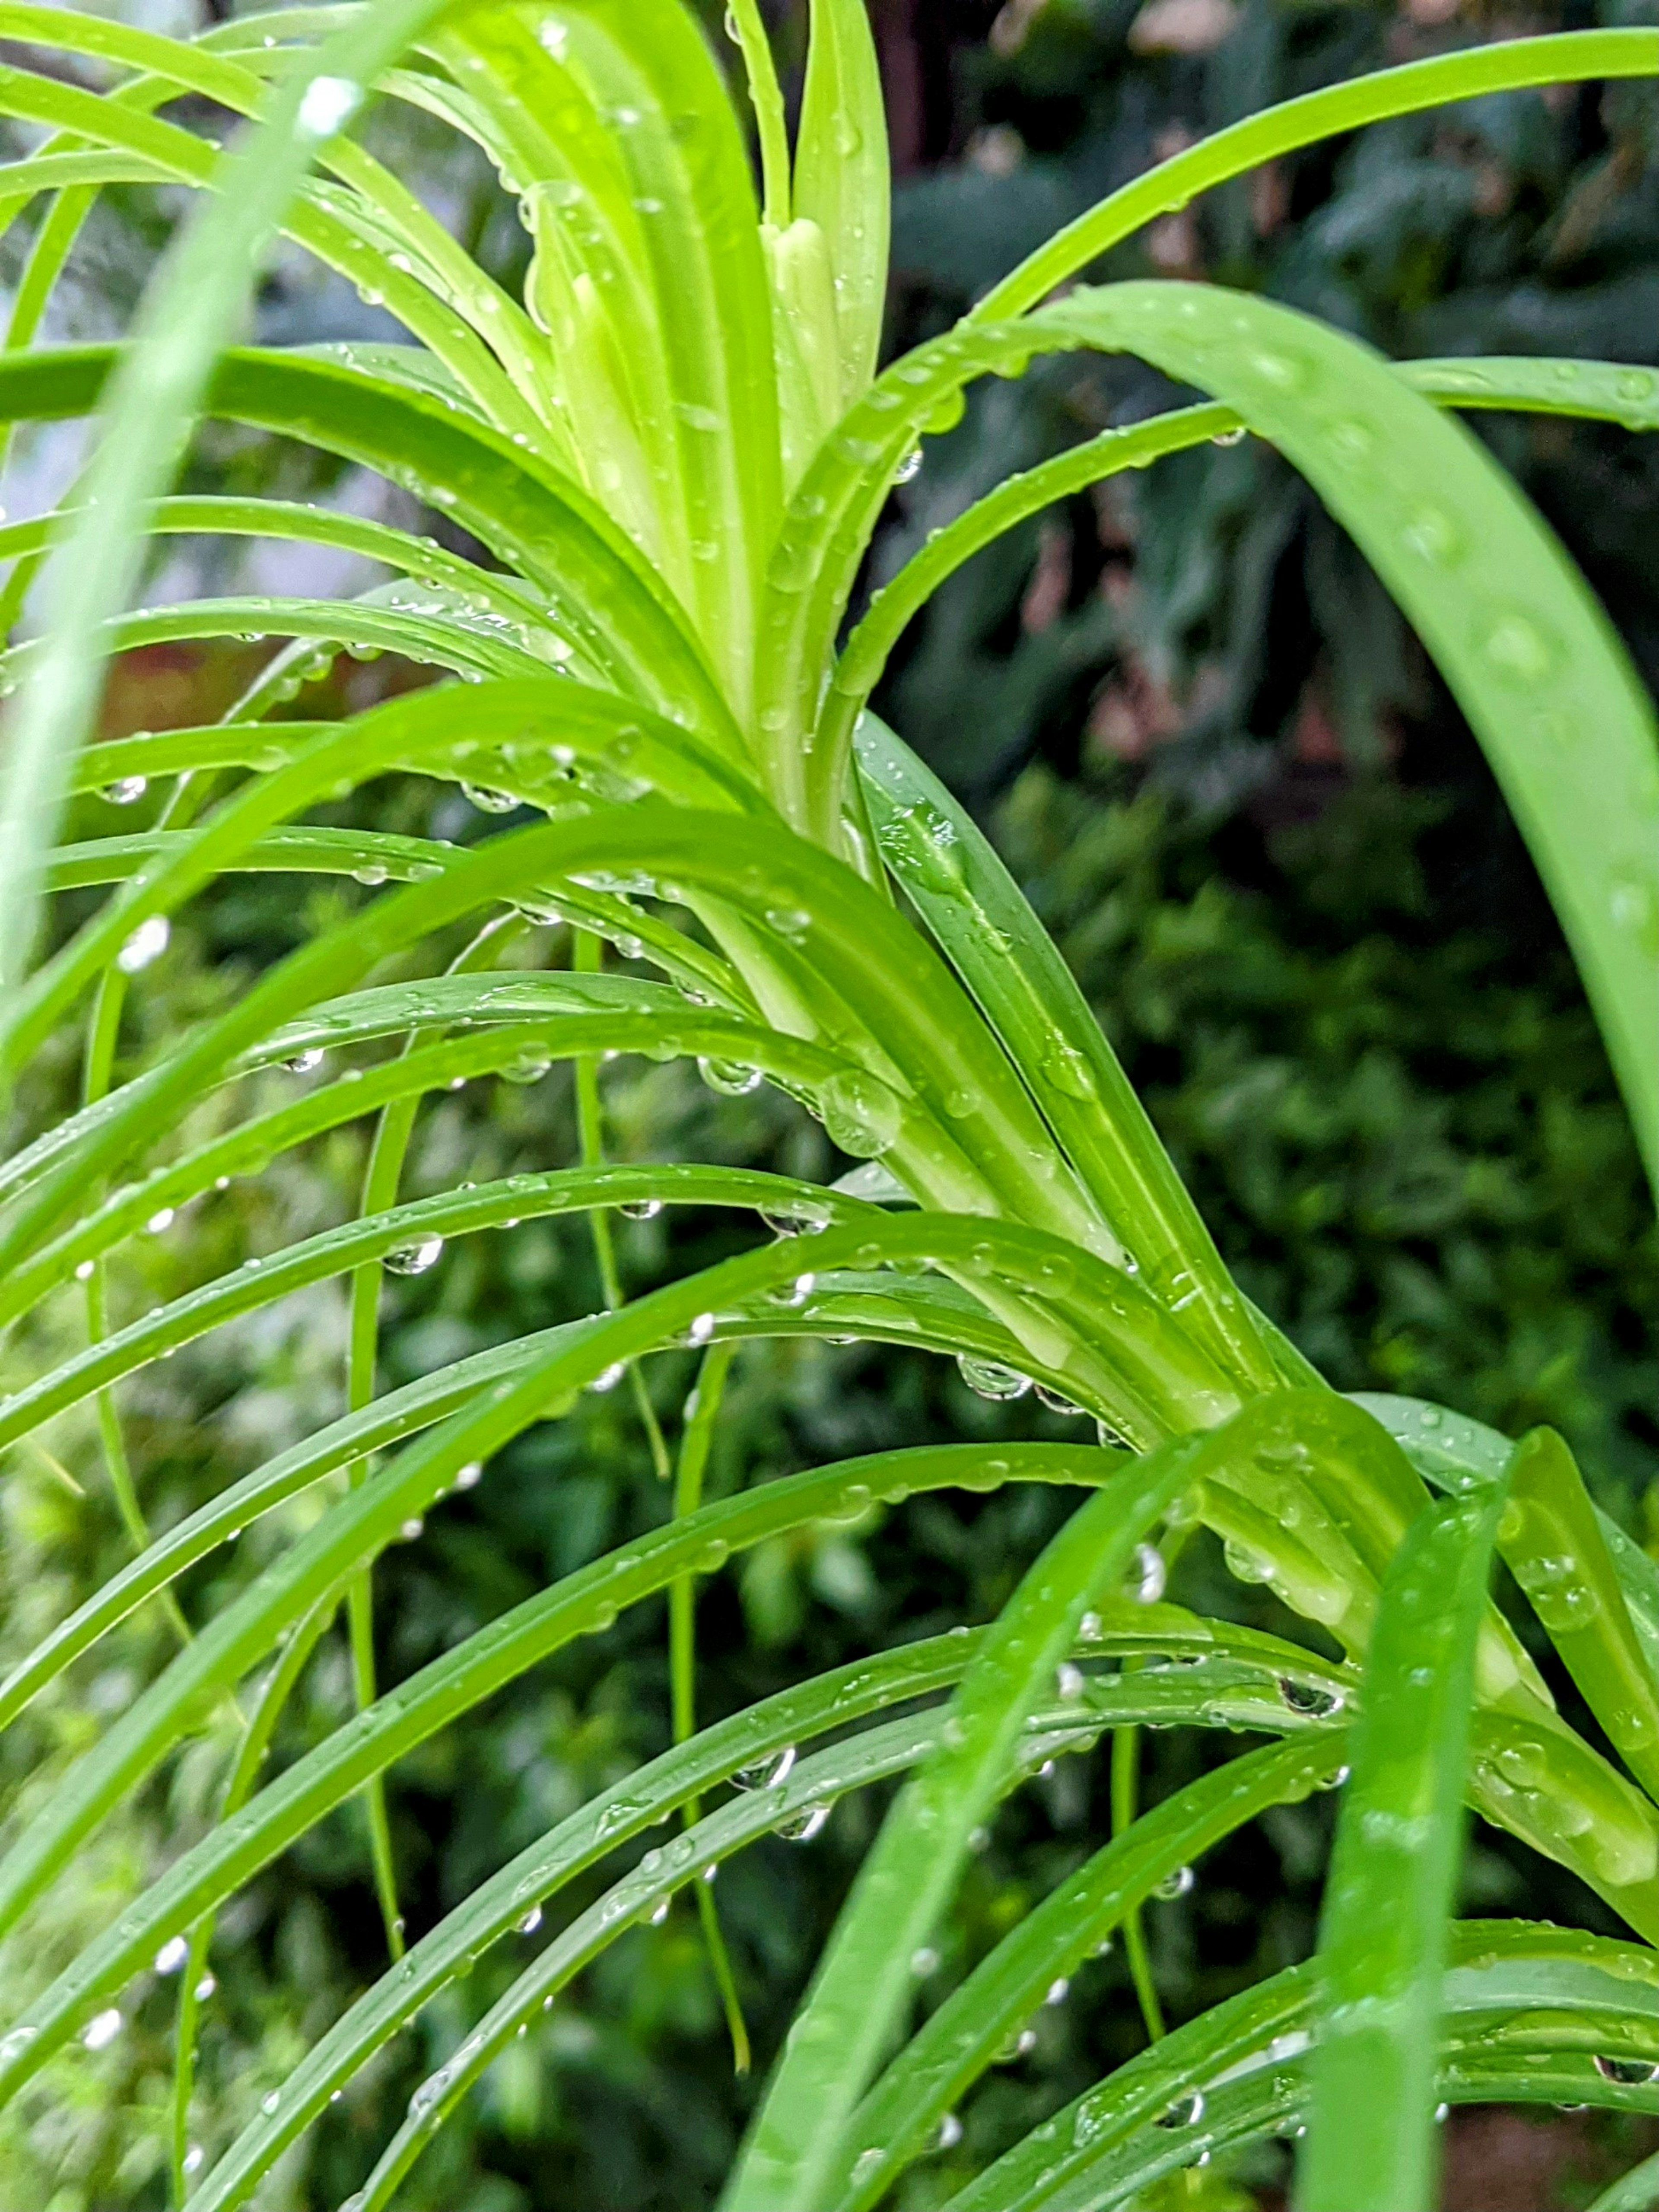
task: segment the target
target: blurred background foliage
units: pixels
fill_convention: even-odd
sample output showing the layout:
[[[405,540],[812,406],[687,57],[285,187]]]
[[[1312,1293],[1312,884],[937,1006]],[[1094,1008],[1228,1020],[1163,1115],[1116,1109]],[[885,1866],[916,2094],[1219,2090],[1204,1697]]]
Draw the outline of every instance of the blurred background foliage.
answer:
[[[1549,1420],[1571,1439],[1600,1498],[1643,1540],[1659,1547],[1659,1252],[1626,1121],[1549,909],[1468,732],[1369,572],[1279,458],[1253,441],[1191,454],[1069,502],[977,558],[912,629],[877,705],[979,811],[1088,992],[1242,1281],[1339,1386],[1427,1395],[1508,1429]],[[1151,227],[1107,270],[1241,284],[1317,311],[1390,352],[1547,351],[1659,361],[1659,173],[1650,87],[1492,99],[1310,151]],[[890,343],[931,333],[1055,226],[1150,162],[1267,101],[1475,38],[1633,16],[1462,0],[877,0],[898,179]],[[627,1937],[505,2061],[404,2192],[426,2212],[665,2212],[710,2201],[745,2113],[695,1924],[686,1906]],[[712,1717],[862,1650],[998,1608],[1060,1510],[1039,1495],[913,1504],[752,1554],[702,1589],[699,1704]],[[407,1917],[417,1931],[529,1838],[669,1740],[663,1618],[649,1607],[561,1656],[395,1771],[391,1802]],[[387,1683],[668,1509],[627,1389],[526,1436],[379,1571],[380,1665]],[[319,1830],[222,1917],[205,2010],[197,2132],[214,2153],[384,1958],[359,1822]],[[122,1392],[146,1513],[161,1527],[340,1407],[344,1296],[329,1285],[183,1352]],[[714,1445],[714,1492],[829,1458],[935,1437],[1068,1433],[1033,1400],[993,1405],[917,1354],[781,1341],[740,1355]],[[161,2206],[173,1984],[159,1975],[112,2046],[56,2065],[0,2126],[0,2205],[74,2212]],[[1148,1931],[1164,2006],[1180,2018],[1310,1948],[1330,1805],[1285,1807],[1206,1860],[1189,1895],[1154,1906]],[[1480,426],[1578,557],[1651,681],[1659,667],[1659,447],[1590,426],[1489,418]],[[382,1377],[389,1384],[601,1302],[589,1231],[568,1220],[457,1243],[428,1275],[386,1285]],[[1072,360],[982,390],[894,501],[871,580],[1006,472],[1176,396],[1135,364]],[[12,1660],[119,1563],[127,1547],[89,1418],[12,1459],[0,1498],[0,1656]],[[767,1843],[721,1870],[715,1893],[763,2064],[880,1810],[848,1801],[811,1844]],[[1116,1954],[1097,1960],[964,2109],[961,2138],[916,2167],[896,2201],[920,2209],[1141,2040],[1128,1975]],[[113,1288],[122,1318],[354,1208],[366,1138],[353,1129],[218,1195],[125,1256]],[[364,893],[349,882],[244,876],[202,899],[131,1003],[123,1068]],[[718,1096],[686,1068],[620,1060],[602,1077],[616,1156],[701,1156],[828,1178],[846,1164],[787,1099]],[[930,2000],[1098,1842],[1109,1823],[1103,1760],[1068,1759],[1006,1808],[974,1865]],[[410,2092],[497,1990],[489,1961],[337,2106],[260,2201],[274,2212],[328,2212],[352,2190]],[[472,1088],[428,1107],[404,1194],[570,1160],[577,1151],[570,1071]],[[1467,2114],[1455,2123],[1449,2203],[1566,2205],[1638,2137],[1606,2126]],[[20,1992],[54,1970],[153,1864],[163,1821],[210,1820],[235,1737],[227,1711],[107,1841],[100,1890],[61,1898],[55,1941],[5,1965]],[[25,1808],[170,1656],[167,1621],[143,1613],[0,1742],[12,1806]],[[510,276],[526,246],[498,179],[416,119],[385,111],[368,128],[483,260]],[[137,189],[107,196],[50,335],[96,337],[119,327],[179,203]],[[319,498],[451,536],[398,491],[274,442],[210,429],[198,444],[194,483]],[[189,722],[226,711],[266,647],[134,653],[114,672],[106,731]],[[318,555],[175,541],[151,583],[156,600],[229,586],[354,592],[376,574]],[[273,344],[396,337],[383,310],[289,256],[263,287],[257,335]],[[1472,1856],[1466,1908],[1601,1921],[1594,1899],[1488,1835]],[[617,1222],[624,1285],[636,1291],[747,1241],[731,1218]],[[354,799],[352,819],[471,842],[501,824],[426,782],[398,778]],[[337,1632],[308,1669],[276,1752],[291,1759],[349,1711],[349,1666]],[[199,1622],[304,1522],[303,1500],[197,1571],[181,1597]],[[82,434],[56,428],[12,457],[7,504],[27,513],[73,481]],[[1187,2205],[1277,2204],[1284,2163],[1274,2150],[1188,2181]],[[366,704],[418,672],[345,660],[318,672],[291,711]],[[1262,1621],[1269,1603],[1194,1546],[1172,1594]],[[33,1316],[3,1355],[9,1380],[76,1340],[83,1316],[56,1304]],[[66,1036],[24,1103],[32,1118],[74,1103],[79,1040]],[[1159,1735],[1143,1747],[1148,1797],[1199,1771],[1202,1743]],[[665,1357],[647,1379],[672,1444],[691,1369]],[[87,833],[149,820],[155,798],[86,804]],[[568,935],[533,932],[507,956],[526,966],[569,960]],[[801,6],[770,10],[785,58],[800,54]],[[179,30],[185,0],[123,11]]]

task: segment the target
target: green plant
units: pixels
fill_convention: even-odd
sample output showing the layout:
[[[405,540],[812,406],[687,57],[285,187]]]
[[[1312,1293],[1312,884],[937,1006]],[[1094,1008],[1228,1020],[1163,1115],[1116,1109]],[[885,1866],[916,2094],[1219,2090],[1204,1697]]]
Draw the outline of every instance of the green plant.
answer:
[[[738,0],[732,27],[758,119],[761,205],[739,125],[701,29],[675,0],[281,9],[185,43],[48,9],[8,7],[7,33],[99,61],[118,74],[104,99],[21,70],[0,75],[0,106],[52,135],[8,172],[14,210],[53,193],[0,361],[9,423],[103,411],[106,430],[69,512],[0,532],[14,613],[43,557],[47,630],[7,657],[17,689],[0,848],[9,988],[2,1035],[20,1109],[37,1125],[0,1173],[3,1308],[47,1350],[1,1407],[0,1443],[93,1407],[136,1557],[0,1686],[0,1720],[256,1517],[309,1493],[310,1523],[195,1632],[178,1656],[20,1823],[0,1863],[0,1926],[86,1862],[103,1825],[234,1699],[239,1747],[217,1820],[21,2008],[0,2045],[0,2090],[19,2091],[75,2034],[97,2050],[153,1960],[184,1968],[172,2125],[174,2194],[205,2209],[243,2203],[313,2120],[416,2013],[515,1927],[527,1936],[590,1869],[611,1878],[567,1919],[416,2094],[353,2212],[381,2204],[480,2074],[626,1929],[692,1887],[721,1971],[719,1922],[703,1875],[745,1842],[805,1830],[838,1794],[904,1777],[761,2100],[728,2195],[732,2212],[867,2205],[932,2144],[956,2139],[953,2108],[1032,2010],[1139,1904],[1256,1813],[1346,1781],[1320,1955],[1166,2034],[951,2199],[967,2208],[1121,2203],[1212,2149],[1309,2124],[1304,2208],[1426,2201],[1436,2098],[1659,2106],[1659,1586],[1644,1554],[1596,1514],[1559,1439],[1330,1390],[1232,1282],[1062,963],[1011,881],[947,793],[863,707],[889,652],[931,589],[980,544],[1074,487],[1207,440],[1266,437],[1307,476],[1427,644],[1502,778],[1568,930],[1652,1170],[1658,1151],[1659,769],[1648,707],[1601,614],[1532,513],[1446,410],[1499,406],[1659,426],[1650,371],[1539,360],[1391,365],[1325,326],[1220,289],[1146,283],[1053,295],[1132,228],[1278,150],[1482,90],[1659,71],[1659,33],[1599,31],[1480,48],[1361,81],[1264,114],[1178,156],[1076,222],[962,323],[875,374],[886,257],[887,164],[873,50],[858,0],[818,0],[793,149],[755,0]],[[1041,1482],[1091,1492],[991,1624],[875,1656],[699,1731],[692,1711],[696,1580],[769,1540],[940,1489]],[[569,1641],[667,1595],[683,1741],[556,1826],[404,1951],[381,1778],[402,1757]],[[538,1421],[624,1382],[657,1440],[639,1363],[673,1346],[704,1352],[659,1528],[535,1595],[377,1696],[368,1577],[376,1556]],[[205,2172],[190,2154],[196,1981],[216,1913],[291,1842],[361,1796],[392,1960]],[[860,1334],[951,1354],[988,1396],[1032,1382],[1101,1433],[1097,1443],[887,1451],[701,1503],[701,1460],[728,1362],[744,1339]],[[150,1539],[128,1462],[116,1386],[149,1362],[311,1284],[352,1285],[344,1412],[159,1537]],[[841,639],[863,550],[890,485],[957,413],[964,384],[1051,352],[1128,350],[1209,396],[1006,485],[909,564]],[[446,1240],[574,1211],[591,1215],[607,1309],[375,1392],[380,1273],[430,1266]],[[1115,1730],[1122,1831],[997,1946],[906,2042],[936,1936],[979,1826],[1022,1778]],[[379,1117],[354,1221],[288,1243],[111,1332],[106,1256],[215,1189],[367,1115]],[[402,886],[363,901],[122,1082],[111,1083],[130,988],[166,950],[167,915],[240,869]],[[606,1165],[594,1063],[605,1053],[696,1057],[715,1090],[791,1092],[860,1164],[831,1187],[726,1168]],[[301,438],[413,489],[485,550],[471,562],[406,535],[312,508],[163,495],[183,438],[204,413]],[[479,1076],[584,1070],[580,1164],[398,1203],[420,1102]],[[124,350],[27,344],[93,195],[133,179],[215,187],[181,233]],[[521,304],[471,264],[386,167],[340,133],[373,86],[476,139],[518,198],[535,247]],[[151,531],[276,534],[367,552],[399,580],[342,603],[240,599],[126,613]],[[79,749],[113,646],[171,635],[292,639],[221,724]],[[278,228],[383,299],[419,346],[339,356],[226,349],[252,270]],[[1462,1800],[1577,1874],[1643,1941],[1451,1923]],[[769,1221],[772,1240],[624,1304],[608,1250],[612,1208],[739,1207]],[[526,806],[545,817],[463,849],[305,820],[374,778],[459,781],[485,814]],[[335,725],[275,718],[317,654],[386,648],[462,678]],[[1162,1602],[1164,1565],[1201,1523],[1244,1582],[1267,1583],[1310,1626],[1308,1647]],[[319,1638],[346,1608],[362,1713],[256,1790],[272,1731]],[[1282,1740],[1239,1757],[1136,1820],[1132,1731],[1141,1723],[1246,1728]],[[1495,1548],[1530,1602],[1620,1765],[1557,1713],[1546,1684],[1486,1595]],[[65,794],[168,795],[137,834],[57,842]],[[159,112],[185,92],[258,119],[223,156]],[[329,1079],[275,1105],[240,1105],[258,1071],[335,1056]],[[570,925],[568,969],[503,969],[526,926]],[[53,1090],[67,1025],[84,1000],[83,1105],[64,1115]],[[29,971],[41,893],[115,887],[88,912],[64,900],[46,959]],[[68,1301],[84,1297],[84,1351],[53,1351]],[[682,1826],[617,1872],[612,1856],[678,1817]]]

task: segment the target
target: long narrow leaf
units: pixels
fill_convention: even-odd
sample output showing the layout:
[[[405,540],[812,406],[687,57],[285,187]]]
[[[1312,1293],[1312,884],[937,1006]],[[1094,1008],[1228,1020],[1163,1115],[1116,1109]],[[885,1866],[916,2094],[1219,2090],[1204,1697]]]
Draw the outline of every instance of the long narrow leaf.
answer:
[[[1338,1825],[1320,1937],[1326,1987],[1313,2066],[1313,2119],[1297,2173],[1297,2205],[1307,2212],[1426,2212],[1433,2192],[1435,2058],[1449,1920],[1459,1863],[1477,1632],[1486,1602],[1491,1558],[1508,1486],[1500,1482],[1482,1499],[1431,1507],[1409,1534],[1386,1578],[1363,1682],[1363,1708],[1354,1736],[1354,1770]]]

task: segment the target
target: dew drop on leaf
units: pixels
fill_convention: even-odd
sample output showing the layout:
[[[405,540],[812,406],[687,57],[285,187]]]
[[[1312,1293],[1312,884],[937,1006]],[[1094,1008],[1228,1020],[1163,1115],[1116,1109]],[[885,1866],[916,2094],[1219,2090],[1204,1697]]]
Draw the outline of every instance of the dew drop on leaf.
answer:
[[[663,1201],[656,1197],[623,1202],[618,1209],[626,1218],[642,1221],[653,1219],[663,1211]]]
[[[699,1055],[697,1061],[698,1074],[708,1087],[720,1095],[739,1097],[750,1094],[758,1087],[763,1079],[760,1071],[753,1066],[711,1056]]]
[[[148,779],[142,775],[134,775],[118,779],[103,788],[100,795],[109,803],[122,806],[132,805],[143,797],[148,788]]]
[[[1019,1399],[1032,1387],[1030,1377],[1004,1364],[966,1353],[958,1353],[956,1362],[963,1380],[977,1395],[995,1401],[1009,1401]]]
[[[141,921],[125,940],[117,956],[116,965],[126,975],[135,975],[147,968],[166,950],[170,939],[170,922],[165,915],[153,915]]]
[[[441,1236],[431,1234],[421,1237],[410,1244],[395,1249],[384,1255],[383,1265],[388,1272],[405,1277],[417,1276],[428,1271],[437,1261],[444,1250],[445,1240]]]
[[[1163,1597],[1167,1582],[1167,1567],[1162,1553],[1152,1545],[1144,1542],[1136,1546],[1125,1594],[1136,1602],[1146,1604],[1156,1603]]]
[[[460,786],[462,793],[472,806],[481,811],[494,814],[504,814],[511,811],[520,803],[512,793],[463,781]]]
[[[1341,1693],[1286,1676],[1278,1678],[1277,1687],[1281,1700],[1291,1712],[1313,1717],[1324,1717],[1340,1710],[1344,1702]]]
[[[1202,2092],[1194,2091],[1176,2099],[1157,2119],[1156,2124],[1161,2128],[1174,2130],[1182,2129],[1195,2124],[1202,2117],[1206,2105]]]
[[[794,1746],[788,1746],[763,1760],[737,1769],[732,1778],[733,1786],[742,1791],[779,1786],[793,1770],[797,1754]]]
[[[823,1802],[808,1808],[778,1825],[775,1832],[781,1839],[793,1843],[805,1843],[816,1837],[827,1823],[833,1808],[832,1802]]]
[[[112,2007],[100,2011],[93,2017],[82,2032],[81,2039],[85,2048],[94,2052],[105,2048],[114,2040],[123,2027],[123,2017],[118,2008]]]
[[[1599,2053],[1595,2055],[1594,2063],[1598,2073],[1605,2079],[1616,2084],[1630,2086],[1648,2084],[1659,2078],[1659,2062],[1641,2058],[1626,2058]]]
[[[1171,1901],[1189,1894],[1194,1886],[1195,1877],[1192,1866],[1183,1865],[1173,1870],[1154,1885],[1152,1894],[1163,1901]]]

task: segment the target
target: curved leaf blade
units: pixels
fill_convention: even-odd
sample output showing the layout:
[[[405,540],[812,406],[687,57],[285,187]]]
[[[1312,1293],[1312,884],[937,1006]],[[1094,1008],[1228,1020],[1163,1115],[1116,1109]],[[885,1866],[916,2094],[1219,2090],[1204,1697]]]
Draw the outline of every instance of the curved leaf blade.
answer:
[[[1338,1825],[1322,1919],[1320,1951],[1326,1986],[1312,2067],[1312,2119],[1296,2184],[1298,2212],[1396,2212],[1428,2204],[1432,2191],[1437,2029],[1455,1885],[1461,1851],[1477,1638],[1486,1604],[1491,1559],[1508,1485],[1501,1480],[1482,1498],[1428,1508],[1408,1533],[1383,1581],[1354,1735],[1353,1772]]]

